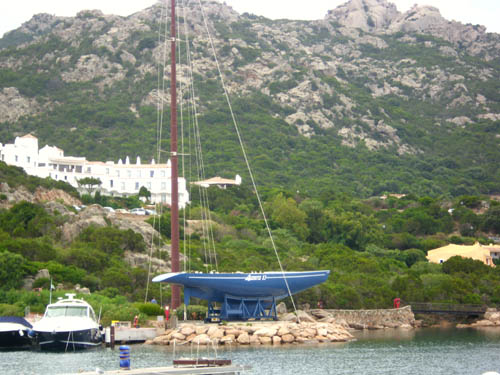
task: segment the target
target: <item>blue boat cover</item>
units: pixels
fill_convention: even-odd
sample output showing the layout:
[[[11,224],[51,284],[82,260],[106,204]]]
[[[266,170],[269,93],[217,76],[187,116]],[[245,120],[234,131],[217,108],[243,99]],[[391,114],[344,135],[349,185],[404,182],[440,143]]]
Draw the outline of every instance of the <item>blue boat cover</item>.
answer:
[[[29,328],[32,328],[32,326],[28,321],[21,317],[13,316],[0,316],[0,323],[15,323],[23,325]]]

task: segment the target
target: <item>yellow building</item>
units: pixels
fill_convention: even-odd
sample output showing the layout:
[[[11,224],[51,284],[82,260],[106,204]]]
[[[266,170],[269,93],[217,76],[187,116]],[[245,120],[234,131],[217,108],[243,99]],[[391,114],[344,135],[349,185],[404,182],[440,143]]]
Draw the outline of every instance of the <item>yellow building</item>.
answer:
[[[462,245],[450,244],[446,246],[428,251],[427,259],[431,262],[436,263],[442,263],[454,256],[460,256],[465,258],[469,258],[482,261],[485,264],[494,267],[493,259],[500,259],[500,246],[495,246],[491,245],[487,246],[482,245],[477,242],[475,244],[470,246],[466,245]]]

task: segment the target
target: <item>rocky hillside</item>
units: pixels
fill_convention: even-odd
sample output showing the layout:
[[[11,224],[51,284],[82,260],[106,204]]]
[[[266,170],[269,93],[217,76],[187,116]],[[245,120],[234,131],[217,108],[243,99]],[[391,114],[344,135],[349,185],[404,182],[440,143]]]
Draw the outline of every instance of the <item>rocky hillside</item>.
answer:
[[[204,133],[206,157],[211,163],[209,173],[224,174],[242,170],[241,162],[235,162],[233,156],[239,157],[234,134],[230,133],[230,118],[217,75],[217,68],[203,19],[205,15],[221,69],[254,164],[260,172],[262,183],[315,190],[310,185],[353,191],[361,195],[377,194],[384,191],[438,194],[490,193],[498,191],[498,141],[500,137],[500,35],[486,32],[483,26],[445,20],[436,8],[416,6],[403,14],[387,0],[352,0],[328,12],[324,19],[313,21],[272,20],[248,14],[240,15],[225,4],[215,1],[203,1],[203,12],[195,0],[187,0],[179,11],[181,39],[189,36],[200,123],[211,130]],[[126,155],[152,157],[155,138],[157,97],[161,95],[168,103],[168,92],[157,92],[157,65],[164,60],[165,48],[158,41],[159,20],[166,16],[160,3],[128,17],[105,15],[98,11],[82,11],[74,19],[40,14],[0,39],[0,110],[0,142],[10,141],[16,135],[32,132],[44,143],[56,144],[70,154],[99,159],[117,159]],[[178,68],[181,83],[188,83],[188,65],[182,58]],[[165,69],[165,81],[169,80],[169,68]],[[181,56],[187,55],[183,46]]]

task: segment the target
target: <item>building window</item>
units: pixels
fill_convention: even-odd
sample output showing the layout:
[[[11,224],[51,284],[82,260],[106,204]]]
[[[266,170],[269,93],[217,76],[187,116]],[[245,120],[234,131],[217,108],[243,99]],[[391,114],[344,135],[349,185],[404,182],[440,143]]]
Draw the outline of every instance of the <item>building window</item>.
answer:
[[[127,174],[128,178],[131,178],[132,176],[132,171],[131,170],[127,170]]]
[[[18,155],[15,155],[15,162],[18,162]]]
[[[147,188],[150,192],[151,190],[151,182],[147,182]]]
[[[166,190],[166,182],[161,182],[161,188],[162,192],[164,190]]]
[[[139,190],[139,182],[136,182],[135,185],[135,190]]]
[[[40,167],[44,167],[47,165],[44,163],[39,163],[38,166]]]
[[[121,189],[123,192],[126,188],[126,186],[125,182],[121,182]]]
[[[120,177],[120,172],[118,169],[116,172],[116,176],[119,177]]]
[[[154,177],[154,170],[150,170],[150,177]]]
[[[110,168],[106,168],[106,175],[109,175],[110,170],[108,169]]]
[[[2,154],[2,161],[6,160],[5,159],[5,155]]]
[[[77,173],[81,173],[82,171],[82,166],[76,166],[76,171]]]
[[[87,173],[91,173],[91,167],[88,167],[87,169]]]
[[[67,176],[64,176],[64,180],[67,180]]]
[[[30,163],[31,161],[31,160],[30,156],[27,156],[27,163]]]
[[[165,170],[161,170],[160,173],[160,177],[164,178],[166,175]]]
[[[113,180],[110,180],[110,188],[113,188]]]

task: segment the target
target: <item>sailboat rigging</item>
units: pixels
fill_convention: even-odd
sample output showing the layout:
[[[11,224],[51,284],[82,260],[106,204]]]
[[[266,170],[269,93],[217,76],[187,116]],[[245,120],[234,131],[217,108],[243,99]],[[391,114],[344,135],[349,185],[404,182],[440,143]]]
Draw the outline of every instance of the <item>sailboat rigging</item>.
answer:
[[[171,27],[170,31],[171,37],[171,68],[170,91],[171,99],[170,103],[171,115],[170,123],[171,127],[171,213],[171,264],[172,272],[177,272],[180,270],[179,265],[179,219],[178,196],[178,166],[177,143],[177,95],[176,88],[177,84],[176,79],[176,35],[175,0],[171,0]],[[177,309],[180,305],[180,287],[177,285],[172,285],[171,304],[172,309]]]
[[[185,306],[189,305],[191,296],[208,301],[208,311],[209,317],[219,320],[241,320],[270,318],[277,320],[276,301],[283,298],[291,297],[294,304],[292,295],[325,281],[329,277],[330,270],[295,272],[285,272],[280,260],[248,160],[224,82],[212,39],[210,35],[205,15],[200,0],[199,3],[202,16],[208,36],[231,115],[253,186],[280,268],[278,272],[225,273],[211,272],[181,272],[179,268],[179,240],[178,175],[177,127],[176,33],[175,0],[171,0],[170,20],[171,54],[170,105],[171,115],[170,119],[171,131],[171,179],[172,183],[171,224],[171,272],[154,277],[152,281],[170,283],[172,287],[171,308],[176,310],[180,305],[180,285],[184,287],[184,302]],[[220,310],[214,306],[216,302],[221,304]]]

